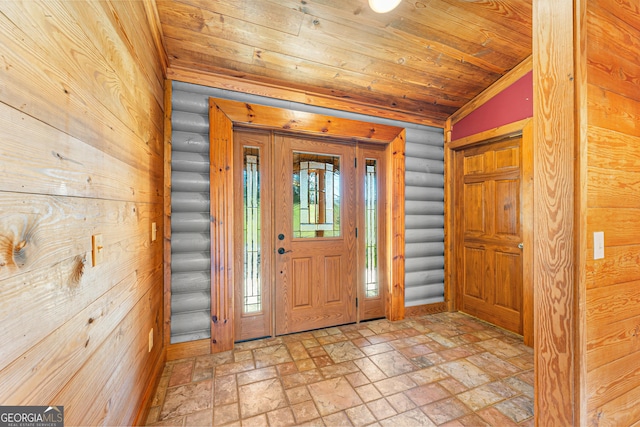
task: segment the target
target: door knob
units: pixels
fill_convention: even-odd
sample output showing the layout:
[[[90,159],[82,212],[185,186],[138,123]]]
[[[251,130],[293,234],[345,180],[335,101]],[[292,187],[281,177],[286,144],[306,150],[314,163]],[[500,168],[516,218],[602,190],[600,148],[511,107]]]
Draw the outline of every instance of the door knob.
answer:
[[[283,247],[279,247],[277,251],[279,255],[280,253],[281,255],[292,251],[290,250],[286,251]]]
[[[518,246],[519,249],[523,249],[524,245],[523,243],[519,243]]]

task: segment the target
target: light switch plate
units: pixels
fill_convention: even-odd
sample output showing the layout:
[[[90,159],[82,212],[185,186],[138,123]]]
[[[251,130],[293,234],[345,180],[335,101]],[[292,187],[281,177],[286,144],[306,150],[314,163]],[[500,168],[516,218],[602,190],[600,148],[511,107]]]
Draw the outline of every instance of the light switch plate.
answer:
[[[94,267],[103,261],[104,257],[103,252],[104,252],[103,239],[101,234],[97,234],[92,236],[92,265]]]
[[[604,258],[604,232],[594,232],[594,260]]]
[[[151,240],[152,242],[156,241],[157,237],[157,223],[155,222],[152,223],[151,232]]]

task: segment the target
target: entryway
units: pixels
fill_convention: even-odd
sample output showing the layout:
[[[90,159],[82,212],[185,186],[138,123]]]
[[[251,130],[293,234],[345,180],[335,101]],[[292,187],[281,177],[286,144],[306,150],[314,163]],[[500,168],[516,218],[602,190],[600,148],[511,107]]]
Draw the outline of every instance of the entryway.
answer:
[[[362,144],[331,138],[316,138],[288,133],[238,127],[234,131],[235,245],[235,340],[240,341],[274,335],[280,335],[338,325],[385,316],[385,294],[387,287],[387,235],[385,147]]]

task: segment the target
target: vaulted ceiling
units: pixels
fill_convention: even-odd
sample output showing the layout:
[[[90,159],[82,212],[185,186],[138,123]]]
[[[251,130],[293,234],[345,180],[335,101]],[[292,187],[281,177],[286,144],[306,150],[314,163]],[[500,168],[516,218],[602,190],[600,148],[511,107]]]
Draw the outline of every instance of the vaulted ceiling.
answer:
[[[169,67],[175,76],[185,73],[227,77],[240,83],[256,83],[269,88],[288,89],[313,96],[345,101],[378,114],[399,113],[413,121],[439,126],[453,113],[530,55],[532,47],[532,0],[403,0],[395,10],[386,14],[377,14],[368,7],[367,0],[156,0]]]

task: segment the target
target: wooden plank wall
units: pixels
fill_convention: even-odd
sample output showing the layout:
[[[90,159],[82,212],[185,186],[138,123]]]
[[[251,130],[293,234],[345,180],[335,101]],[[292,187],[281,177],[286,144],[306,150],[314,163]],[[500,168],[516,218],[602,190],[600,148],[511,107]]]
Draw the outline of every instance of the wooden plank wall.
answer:
[[[586,278],[587,348],[587,416],[589,425],[630,425],[640,421],[640,302],[640,44],[640,9],[637,2],[624,2],[609,0],[588,0],[587,5],[587,94],[588,110],[587,147],[587,274]],[[594,231],[604,231],[605,259],[593,260],[593,235]]]
[[[74,2],[49,0],[18,2],[0,2],[0,220],[0,405],[64,405],[66,425],[132,425],[149,397],[164,359],[162,327],[163,117],[163,69],[147,19],[145,3],[137,1]],[[94,233],[103,235],[104,261],[93,268],[91,261],[91,244]],[[158,225],[158,241],[151,242],[151,223]],[[154,348],[148,352],[148,336],[153,327]]]

